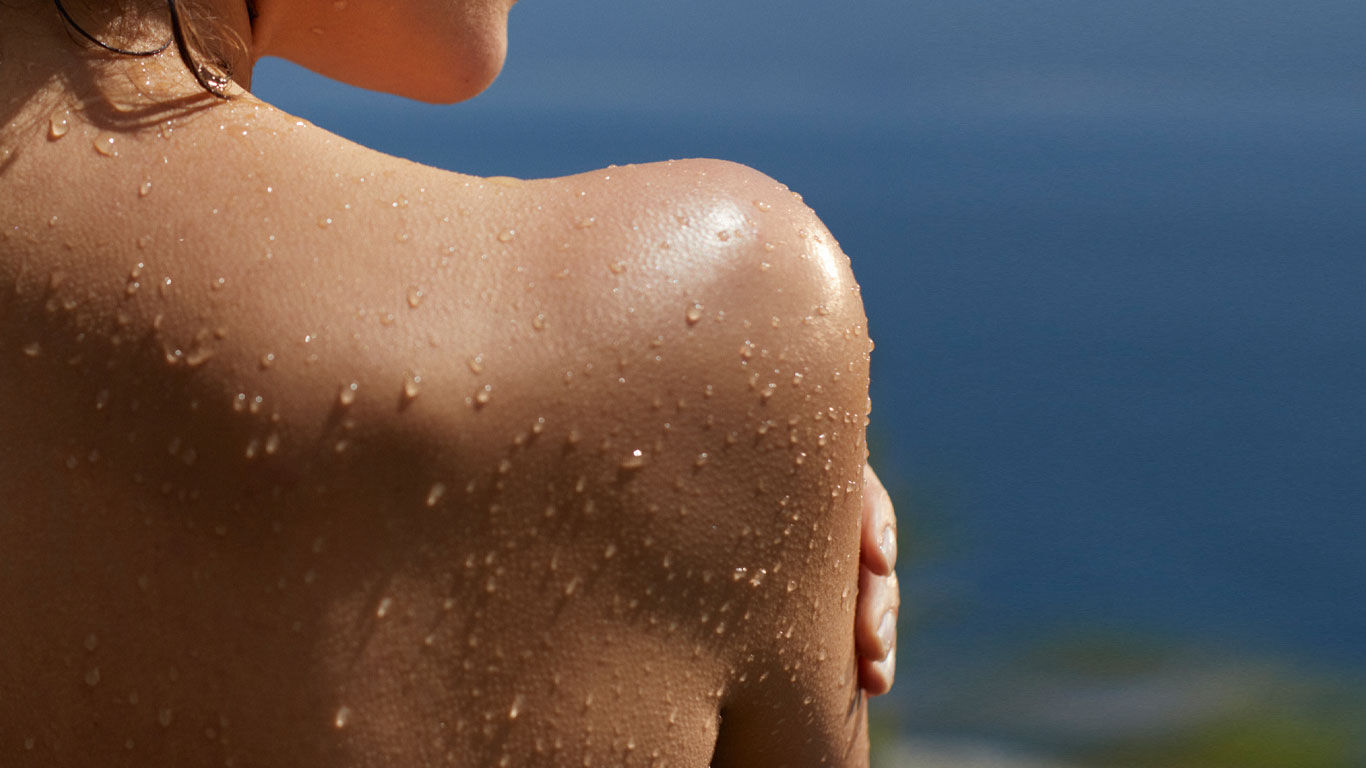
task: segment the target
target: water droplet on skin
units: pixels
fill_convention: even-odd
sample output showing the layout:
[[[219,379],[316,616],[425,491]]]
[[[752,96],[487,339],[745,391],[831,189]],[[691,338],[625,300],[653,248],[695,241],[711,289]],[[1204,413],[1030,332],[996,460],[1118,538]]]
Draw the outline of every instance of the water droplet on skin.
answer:
[[[688,325],[695,325],[702,319],[703,311],[702,304],[694,302],[686,311],[685,315]]]
[[[739,353],[742,359],[746,360],[751,359],[754,353],[754,346],[752,342],[747,339],[740,348]]]
[[[514,699],[509,709],[508,716],[509,720],[516,720],[524,710],[525,706],[525,700],[523,694],[517,694]]]
[[[96,152],[107,157],[117,157],[118,153],[117,149],[116,138],[112,136],[101,136],[94,140],[92,144]]]
[[[468,359],[467,365],[471,372],[475,374],[480,374],[484,369],[483,355],[476,355],[473,357]]]
[[[609,271],[613,274],[619,275],[625,272],[627,268],[625,262],[619,261],[609,264]]]
[[[98,685],[101,679],[100,669],[97,667],[90,667],[85,674],[84,679],[88,687],[94,687]]]
[[[596,217],[590,216],[577,219],[574,226],[579,229],[587,229],[593,227],[596,223]]]
[[[533,319],[532,325],[535,330],[543,330],[546,326],[546,319],[544,313],[537,313]]]
[[[425,501],[426,506],[430,508],[436,506],[445,494],[447,489],[443,483],[437,482],[430,488]]]
[[[268,352],[261,356],[258,362],[259,367],[263,370],[271,368],[274,364],[277,356],[272,352]]]
[[[422,302],[425,295],[422,289],[416,286],[413,286],[408,289],[407,296],[407,302],[410,307],[414,309],[418,308]]]
[[[759,211],[766,212],[771,210],[771,204],[767,202],[759,200],[754,200],[753,204]]]
[[[25,356],[32,358],[40,356],[42,351],[40,343],[35,341],[27,344],[22,347],[22,351]]]
[[[410,402],[416,398],[420,393],[422,381],[421,376],[413,373],[409,373],[405,380],[402,390],[403,397],[406,402]]]
[[[486,384],[478,390],[474,396],[474,402],[480,407],[487,405],[491,399],[492,384]]]
[[[380,601],[376,609],[376,617],[381,619],[386,617],[392,608],[393,600],[389,597],[383,597]]]
[[[70,126],[69,113],[64,113],[60,115],[54,113],[50,118],[48,135],[49,139],[55,141],[63,137],[69,132]]]
[[[221,276],[214,279],[211,283],[211,288],[216,291],[221,290],[226,286],[226,278]]]
[[[341,706],[336,712],[333,721],[334,728],[340,729],[345,728],[351,718],[352,712],[348,706]]]
[[[516,236],[516,231],[513,229],[504,229],[498,233],[497,238],[499,242],[506,243],[511,242]]]
[[[701,467],[708,463],[710,459],[710,454],[706,452],[702,452],[697,455],[694,463],[696,467]]]
[[[355,402],[358,390],[358,382],[353,381],[348,384],[343,385],[340,389],[337,398],[337,402],[340,407],[345,408],[350,406]]]
[[[148,196],[152,190],[153,183],[149,180],[145,180],[140,184],[138,192],[139,196],[144,198]]]
[[[581,582],[580,577],[576,576],[568,581],[563,588],[563,592],[565,596],[572,596],[577,590]]]
[[[197,367],[203,364],[213,357],[215,353],[212,349],[204,346],[199,346],[194,349],[184,357],[184,361],[187,366],[191,368]]]
[[[636,449],[621,460],[620,465],[621,469],[626,470],[637,470],[643,467],[646,462],[646,458],[642,450]]]

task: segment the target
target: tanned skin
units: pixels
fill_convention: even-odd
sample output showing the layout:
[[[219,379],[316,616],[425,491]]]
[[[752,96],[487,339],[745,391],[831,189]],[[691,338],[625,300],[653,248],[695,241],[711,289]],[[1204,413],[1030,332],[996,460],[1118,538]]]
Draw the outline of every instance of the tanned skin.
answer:
[[[791,191],[747,167],[707,159],[630,167],[546,180],[483,179],[440,171],[370,151],[270,107],[240,88],[226,102],[204,94],[174,54],[133,61],[81,47],[45,1],[0,4],[0,590],[0,752],[11,765],[467,766],[482,765],[866,766],[866,697],[891,685],[896,607],[894,519],[885,493],[865,466],[869,338],[856,283],[832,235]],[[260,0],[254,28],[239,4],[223,1],[218,14],[245,42],[236,71],[243,87],[257,55],[284,54],[330,75],[432,101],[464,99],[486,86],[502,63],[506,0],[375,4]],[[446,77],[403,75],[429,69],[434,55]]]

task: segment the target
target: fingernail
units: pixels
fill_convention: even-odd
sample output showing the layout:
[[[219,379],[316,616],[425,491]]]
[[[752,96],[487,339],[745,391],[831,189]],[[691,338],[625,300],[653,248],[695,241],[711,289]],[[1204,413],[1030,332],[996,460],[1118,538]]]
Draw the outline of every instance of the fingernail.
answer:
[[[877,630],[877,634],[881,646],[887,653],[891,653],[894,649],[896,636],[896,612],[890,609],[884,613]]]
[[[894,567],[898,553],[897,548],[896,532],[892,526],[887,526],[883,530],[880,536],[878,545],[880,551],[890,566]]]

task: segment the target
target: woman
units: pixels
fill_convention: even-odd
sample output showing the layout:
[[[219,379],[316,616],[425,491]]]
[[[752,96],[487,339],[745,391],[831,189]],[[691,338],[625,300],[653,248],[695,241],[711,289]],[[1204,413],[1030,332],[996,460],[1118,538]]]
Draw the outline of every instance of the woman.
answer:
[[[0,211],[0,490],[6,499],[0,521],[0,748],[8,765],[865,765],[864,697],[891,685],[896,599],[891,504],[864,465],[868,341],[856,285],[831,235],[790,192],[750,169],[716,161],[669,162],[545,180],[481,179],[427,168],[363,149],[257,101],[248,91],[253,60],[276,54],[347,82],[431,101],[468,99],[492,82],[503,61],[508,0],[259,0],[158,4],[8,0],[0,5]]]

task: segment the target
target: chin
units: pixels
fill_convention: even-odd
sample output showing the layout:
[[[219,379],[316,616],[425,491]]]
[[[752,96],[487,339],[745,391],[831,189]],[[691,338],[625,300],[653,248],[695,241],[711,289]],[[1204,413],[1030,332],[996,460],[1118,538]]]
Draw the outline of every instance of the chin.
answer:
[[[422,34],[370,34],[364,29],[338,30],[336,36],[328,38],[296,37],[281,45],[279,51],[270,51],[327,76],[358,87],[389,93],[429,103],[454,103],[472,98],[489,87],[501,71],[507,52],[506,20],[502,23],[474,24],[454,29],[435,27]]]
[[[387,62],[391,66],[362,66],[336,67],[319,71],[355,86],[434,104],[448,104],[470,99],[487,89],[500,73],[505,59],[506,47],[505,39],[490,40],[485,46],[461,46],[407,56],[400,67],[392,59]]]
[[[505,59],[505,47],[472,61],[467,57],[443,67],[436,65],[422,78],[409,80],[402,92],[394,91],[400,95],[429,103],[444,104],[454,103],[470,99],[486,90],[496,79],[501,72]]]

